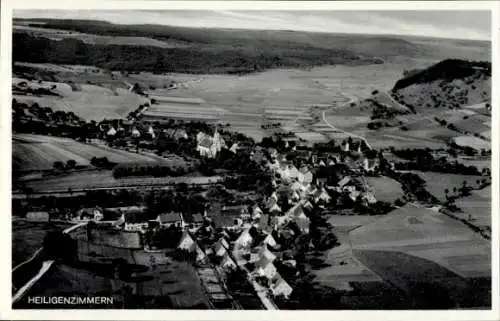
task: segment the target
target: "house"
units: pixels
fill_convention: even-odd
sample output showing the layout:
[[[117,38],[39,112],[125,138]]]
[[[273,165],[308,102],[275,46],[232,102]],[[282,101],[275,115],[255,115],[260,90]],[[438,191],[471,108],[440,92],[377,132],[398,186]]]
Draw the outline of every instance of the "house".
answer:
[[[217,241],[219,242],[216,242],[214,247],[213,250],[215,255],[219,257],[220,257],[224,256],[227,252],[227,247],[225,247],[223,243],[221,241]]]
[[[229,149],[232,153],[236,154],[239,148],[238,143],[233,143],[231,147]]]
[[[196,246],[195,250],[196,252],[196,262],[205,262],[207,258],[207,257],[204,251],[197,245]]]
[[[222,259],[220,265],[223,268],[233,270],[237,268],[237,265],[235,261],[230,257],[229,253],[225,253],[225,254]]]
[[[48,222],[50,218],[49,213],[44,211],[34,211],[32,212],[28,212],[26,215],[26,219],[29,221],[44,222]]]
[[[259,230],[263,231],[267,231],[270,227],[269,226],[269,220],[270,216],[267,214],[262,214],[259,219],[257,226]]]
[[[240,235],[236,241],[235,242],[235,247],[238,248],[246,248],[250,247],[253,241],[253,238],[250,233],[250,229],[245,229]]]
[[[268,277],[266,278],[271,279],[276,275],[277,271],[277,270],[273,263],[268,259],[265,257],[263,257],[255,263],[255,270],[258,275]]]
[[[304,202],[302,206],[305,209],[309,211],[313,209],[313,206],[309,200],[308,200]]]
[[[268,260],[272,262],[276,259],[276,255],[274,254],[268,249],[267,244],[264,244],[261,248],[258,253],[259,254],[259,258],[265,258]]]
[[[191,226],[196,229],[201,227],[203,225],[204,221],[203,215],[199,213],[197,213],[192,215],[192,222],[189,224],[193,225]]]
[[[315,194],[314,195],[314,201],[317,202],[322,201],[326,203],[330,202],[331,198],[327,191],[322,187],[321,189],[317,190]]]
[[[141,134],[139,130],[135,127],[134,127],[131,132],[131,136],[134,138],[138,138],[141,137]]]
[[[278,273],[273,279],[271,282],[270,290],[274,296],[284,296],[285,298],[289,298],[289,297],[293,291],[293,289]]]
[[[114,127],[111,126],[107,132],[106,135],[109,136],[114,136],[118,133],[117,132]]]
[[[341,189],[347,184],[351,181],[351,177],[349,176],[345,176],[338,182],[337,186]]]
[[[185,250],[191,253],[192,252],[196,249],[196,243],[189,233],[185,232],[183,235],[179,244],[177,247],[179,249]]]
[[[311,171],[305,166],[304,166],[299,170],[300,174],[298,177],[300,182],[306,185],[311,183],[313,179],[313,175]]]
[[[160,226],[165,227],[175,226],[178,227],[184,227],[185,225],[182,214],[178,213],[170,212],[171,213],[166,213],[158,215],[155,221],[159,223]]]
[[[268,234],[263,241],[264,246],[265,245],[268,245],[272,247],[276,247],[277,246],[277,242],[276,241],[271,234]]]
[[[276,214],[281,212],[281,207],[276,203],[278,202],[273,202],[273,203],[269,208],[269,212],[273,214]]]
[[[152,139],[153,139],[157,136],[156,135],[152,126],[149,126],[147,133],[149,134]]]
[[[362,200],[366,205],[371,204],[373,204],[377,202],[377,201],[375,197],[372,192],[367,191],[367,192],[362,193],[362,197],[361,195]]]
[[[77,219],[82,221],[89,220],[99,221],[103,219],[103,210],[97,207],[93,207],[95,208],[84,208],[77,211]]]
[[[376,159],[372,159],[364,158],[363,161],[363,169],[366,171],[374,171],[378,163]]]
[[[344,142],[343,144],[343,148],[345,152],[349,152],[350,151],[350,147],[349,142]]]

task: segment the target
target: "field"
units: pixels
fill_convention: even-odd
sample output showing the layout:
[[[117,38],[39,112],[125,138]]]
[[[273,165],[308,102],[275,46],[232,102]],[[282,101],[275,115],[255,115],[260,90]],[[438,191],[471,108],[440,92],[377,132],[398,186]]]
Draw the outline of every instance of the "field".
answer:
[[[217,181],[221,178],[217,176],[206,177],[202,176],[157,177],[132,177],[115,179],[111,171],[97,170],[95,171],[86,171],[74,172],[63,176],[47,177],[42,180],[33,180],[25,182],[26,186],[33,188],[35,192],[62,192],[67,191],[69,187],[73,190],[85,189],[102,188],[150,186],[160,186],[179,183],[196,184],[204,184]]]
[[[470,196],[463,197],[456,200],[455,204],[464,211],[468,218],[469,214],[473,224],[482,227],[491,227],[492,214],[491,187],[488,187],[481,190],[476,190],[472,191]]]
[[[20,171],[43,170],[51,169],[55,161],[65,161],[72,159],[76,161],[78,165],[88,166],[92,157],[107,157],[110,162],[123,163],[149,163],[162,162],[167,163],[168,161],[159,157],[147,156],[120,150],[113,149],[102,145],[83,144],[70,139],[56,137],[24,134],[13,136],[13,169]]]
[[[455,186],[458,190],[462,185],[465,180],[468,186],[477,187],[476,180],[486,178],[482,176],[467,175],[449,174],[432,172],[428,172],[412,171],[413,173],[418,174],[421,178],[425,180],[426,184],[426,189],[433,195],[442,201],[446,201],[445,193],[445,189],[449,189],[449,195],[453,195],[453,189]]]
[[[111,88],[90,84],[82,84],[76,85],[77,90],[72,90],[68,84],[60,82],[47,82],[43,87],[57,86],[55,92],[63,96],[38,96],[13,94],[13,99],[30,105],[36,102],[43,107],[49,107],[54,110],[71,111],[80,117],[86,120],[94,120],[99,121],[105,118],[120,118],[124,117],[130,112],[136,109],[142,104],[146,103],[146,99],[123,88],[109,87]],[[36,87],[34,82],[28,82],[29,87]]]
[[[382,201],[389,202],[391,203],[400,198],[404,195],[403,191],[401,187],[400,183],[388,177],[383,176],[381,177],[367,177],[368,184],[373,188],[374,195],[377,200]]]
[[[38,249],[42,247],[43,239],[45,236],[48,231],[62,230],[70,226],[69,224],[49,222],[29,222],[21,219],[17,219],[14,217],[12,221],[12,268],[30,258]]]
[[[434,262],[462,277],[468,278],[491,277],[491,245],[478,234],[474,232],[461,222],[453,219],[443,214],[423,208],[417,208],[406,206],[391,213],[373,223],[365,225],[349,233],[353,250],[397,251]],[[410,268],[418,269],[421,265],[417,264]]]
[[[486,141],[476,137],[470,136],[459,136],[454,139],[455,143],[460,146],[468,146],[473,148],[477,150],[486,149],[491,149],[491,142]]]
[[[219,120],[221,115],[227,112],[226,110],[206,104],[206,102],[200,99],[189,99],[180,97],[162,96],[155,95],[149,97],[157,101],[157,102],[147,109],[143,114],[143,119],[159,119],[163,118],[167,119],[172,118],[177,118],[187,120],[195,120],[214,121]]]

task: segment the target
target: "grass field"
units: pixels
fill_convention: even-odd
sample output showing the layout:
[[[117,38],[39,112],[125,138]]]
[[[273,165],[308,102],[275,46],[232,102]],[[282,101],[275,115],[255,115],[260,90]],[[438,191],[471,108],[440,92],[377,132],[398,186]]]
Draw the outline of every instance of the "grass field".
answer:
[[[148,156],[110,148],[105,146],[100,146],[80,143],[70,139],[56,137],[25,134],[16,134],[13,138],[13,169],[21,171],[52,169],[55,161],[65,161],[72,159],[76,161],[78,165],[89,165],[92,157],[107,157],[109,161],[119,163],[142,163],[169,162],[159,157]]]
[[[48,177],[41,180],[25,181],[26,186],[33,188],[35,192],[67,191],[69,187],[74,190],[82,189],[105,188],[136,186],[159,186],[178,183],[197,184],[203,184],[219,180],[220,176],[203,177],[205,176],[190,176],[168,177],[132,177],[115,179],[110,171],[97,170],[93,171],[85,171],[77,172],[55,177]]]
[[[485,178],[482,176],[449,174],[432,172],[411,171],[417,174],[426,181],[426,189],[433,195],[442,201],[446,201],[445,193],[445,189],[449,190],[450,195],[452,195],[454,187],[458,188],[462,187],[463,182],[466,181],[468,186],[472,186],[476,187],[476,180]]]
[[[145,103],[146,99],[123,88],[115,88],[112,90],[108,88],[96,85],[84,84],[79,85],[79,91],[68,90],[68,84],[58,82],[49,84],[56,84],[58,89],[54,90],[63,97],[53,96],[28,96],[16,94],[12,97],[19,102],[23,102],[29,104],[37,103],[43,107],[49,107],[54,110],[71,111],[80,117],[86,120],[94,120],[98,121],[107,118],[120,118],[124,117],[131,111],[137,109],[140,105]]]
[[[50,222],[30,222],[23,220],[14,218],[12,221],[12,268],[30,258],[38,249],[42,247],[43,239],[48,231],[62,230],[70,226],[69,224]]]
[[[378,200],[392,203],[397,199],[401,198],[404,194],[402,189],[400,183],[388,177],[382,176],[380,177],[367,177],[368,184],[372,187],[376,199]]]
[[[459,136],[454,139],[455,143],[460,146],[464,146],[462,147],[468,146],[473,148],[477,150],[486,149],[491,149],[491,142],[483,140],[479,138],[471,136]]]
[[[470,215],[473,224],[483,227],[491,227],[492,211],[491,213],[492,206],[491,197],[491,187],[488,187],[481,190],[476,190],[472,191],[470,196],[463,197],[456,200],[455,204],[464,211],[467,217]]]
[[[491,245],[478,234],[473,231],[464,224],[441,213],[422,208],[417,208],[406,206],[392,212],[383,218],[354,230],[350,234],[353,250],[398,251],[432,261],[463,277],[491,277]],[[412,267],[418,269],[418,264]]]

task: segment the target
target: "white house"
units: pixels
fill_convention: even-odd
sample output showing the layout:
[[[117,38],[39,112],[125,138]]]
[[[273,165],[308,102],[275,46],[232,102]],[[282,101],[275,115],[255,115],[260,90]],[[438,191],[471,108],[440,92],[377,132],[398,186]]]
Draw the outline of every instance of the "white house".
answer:
[[[154,139],[156,136],[154,130],[152,126],[149,126],[148,131],[148,133],[151,137],[152,138]]]
[[[115,136],[117,132],[114,127],[110,127],[106,134],[108,136]]]
[[[245,229],[240,235],[236,241],[235,242],[235,247],[238,248],[246,248],[250,247],[253,241],[253,237],[250,234],[249,229]]]
[[[233,270],[237,268],[237,264],[236,263],[229,255],[229,253],[226,253],[223,257],[220,264],[221,267],[227,269]]]
[[[270,234],[269,233],[263,241],[263,244],[266,245],[268,245],[272,247],[276,247],[277,245],[277,243],[273,236]]]
[[[229,150],[233,153],[236,154],[239,148],[238,144],[236,143],[232,144],[232,145]]]
[[[274,296],[284,296],[286,299],[290,296],[293,291],[293,288],[279,275],[273,279],[270,289]]]
[[[139,138],[141,135],[140,131],[135,127],[132,129],[131,136],[135,138]]]
[[[196,243],[193,239],[189,233],[184,233],[179,244],[177,248],[189,251],[189,252],[193,252],[194,251],[196,247]]]
[[[272,262],[276,259],[276,255],[271,252],[268,248],[266,244],[264,244],[259,251],[259,258],[264,258]]]
[[[166,213],[158,215],[155,221],[159,223],[160,226],[165,227],[175,226],[178,227],[184,227],[185,223],[183,217],[181,213],[177,213],[171,212],[170,213]]]
[[[257,261],[255,265],[256,267],[256,271],[259,275],[267,277],[269,279],[273,278],[276,274],[277,270],[273,263],[268,259],[264,257],[263,257],[258,261]]]

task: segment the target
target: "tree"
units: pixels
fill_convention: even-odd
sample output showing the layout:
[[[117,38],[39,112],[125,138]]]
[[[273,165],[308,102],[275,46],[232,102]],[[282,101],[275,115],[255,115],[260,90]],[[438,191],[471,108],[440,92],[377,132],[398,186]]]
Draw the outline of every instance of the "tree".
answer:
[[[56,170],[63,170],[64,168],[64,163],[60,161],[57,161],[53,163],[53,168]]]
[[[70,169],[74,169],[76,166],[76,161],[72,159],[71,159],[67,161],[66,164],[66,168]]]

